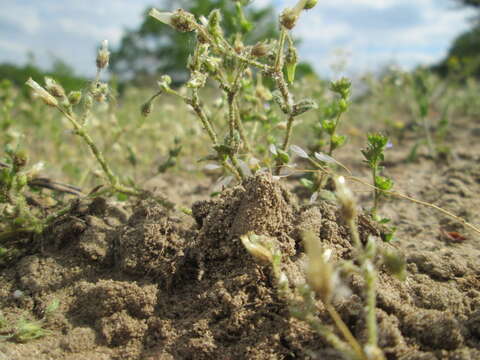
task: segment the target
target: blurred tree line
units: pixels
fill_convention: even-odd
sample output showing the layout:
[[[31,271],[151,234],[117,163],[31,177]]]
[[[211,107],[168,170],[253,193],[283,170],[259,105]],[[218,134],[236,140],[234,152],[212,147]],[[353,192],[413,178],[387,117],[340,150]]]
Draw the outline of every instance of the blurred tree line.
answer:
[[[195,41],[191,34],[178,32],[147,15],[151,7],[145,10],[143,22],[137,29],[130,29],[125,32],[118,48],[112,51],[110,70],[118,76],[121,82],[127,81],[134,85],[142,85],[155,83],[159,74],[169,74],[175,82],[181,82],[185,80],[187,75],[186,66],[188,56],[193,48]],[[163,11],[169,11],[182,8],[198,16],[202,15],[206,17],[213,9],[219,9],[223,15],[222,24],[226,37],[233,39],[237,34],[241,34],[244,42],[248,44],[254,44],[258,41],[270,38],[276,38],[278,34],[278,23],[276,11],[271,5],[262,8],[254,6],[248,6],[252,0],[166,0],[158,7]],[[313,68],[307,64],[299,64],[297,72],[299,76],[313,72]]]
[[[457,37],[452,44],[446,57],[441,63],[434,67],[436,71],[443,75],[455,74],[461,77],[465,77],[474,76],[478,78],[480,77],[480,0],[453,0],[462,7],[468,7],[476,10],[476,14],[472,20],[472,27],[467,31]]]
[[[119,76],[121,80],[132,80],[138,84],[146,84],[155,82],[159,74],[169,74],[176,82],[185,80],[187,75],[185,68],[188,56],[194,46],[194,39],[190,33],[182,33],[162,24],[148,15],[149,7],[144,12],[143,20],[138,28],[127,30],[122,37],[119,47],[111,52],[110,70]],[[223,16],[222,25],[225,31],[226,36],[231,37],[238,33],[243,34],[248,42],[254,42],[260,39],[276,36],[277,32],[276,18],[274,9],[270,6],[262,8],[247,6],[247,1],[217,0],[165,0],[157,7],[163,11],[170,11],[182,8],[198,16],[202,15],[207,16],[214,9],[220,9]],[[256,31],[250,31],[254,26]]]
[[[111,49],[110,70],[121,84],[148,85],[154,84],[159,74],[169,74],[177,83],[185,80],[186,74],[185,67],[188,55],[195,44],[191,34],[180,33],[160,23],[147,15],[150,6],[144,12],[143,21],[137,28],[126,30],[117,48]],[[277,12],[272,6],[262,7],[250,5],[251,0],[163,0],[157,7],[163,11],[174,10],[181,7],[197,15],[202,14],[206,16],[214,9],[220,9],[223,14],[222,24],[227,36],[233,37],[239,32],[247,44],[253,44],[262,39],[275,38],[278,34]],[[452,73],[466,77],[471,76],[480,77],[480,0],[451,0],[461,7],[466,7],[476,10],[476,15],[472,20],[472,27],[455,39],[445,59],[432,69],[445,76]],[[86,83],[86,79],[76,76],[72,68],[57,58],[50,71],[41,70],[32,61],[23,66],[11,64],[0,64],[0,79],[8,79],[18,85],[22,85],[30,76],[40,82],[45,75],[53,77],[65,85],[66,89],[82,88]],[[313,69],[308,63],[300,63],[296,71],[299,77],[305,74],[313,73]]]
[[[54,59],[53,63],[49,71],[36,66],[33,54],[28,54],[29,59],[26,64],[21,66],[13,64],[7,63],[0,64],[0,80],[8,80],[15,85],[22,88],[29,77],[33,78],[35,81],[43,83],[43,79],[45,76],[52,77],[62,84],[67,91],[83,88],[87,83],[87,79],[75,75],[73,68],[60,59]]]

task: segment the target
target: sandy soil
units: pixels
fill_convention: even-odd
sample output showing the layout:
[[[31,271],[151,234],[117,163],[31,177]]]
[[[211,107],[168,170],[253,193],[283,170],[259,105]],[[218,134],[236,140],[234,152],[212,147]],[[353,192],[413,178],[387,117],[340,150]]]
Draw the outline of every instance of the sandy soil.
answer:
[[[78,202],[70,214],[57,221],[17,264],[3,268],[0,277],[0,309],[8,320],[14,322],[21,316],[41,320],[46,306],[54,299],[60,300],[60,309],[45,320],[45,326],[51,333],[35,341],[20,343],[11,340],[0,342],[0,359],[76,359],[312,359],[333,360],[343,358],[304,324],[289,317],[288,307],[277,295],[269,269],[256,264],[240,243],[239,236],[249,231],[276,237],[280,242],[287,274],[293,278],[301,276],[305,256],[300,236],[301,230],[312,229],[326,246],[332,249],[336,259],[349,259],[352,252],[349,235],[335,204],[323,201],[312,204],[292,193],[293,181],[286,186],[268,176],[257,176],[213,199],[208,198],[208,184],[193,185],[189,179],[162,180],[156,186],[169,196],[192,206],[193,216],[167,214],[163,209],[148,201],[123,205],[100,199]],[[469,360],[480,359],[480,237],[435,211],[403,200],[390,199],[382,211],[398,226],[397,240],[390,244],[379,242],[379,247],[394,248],[406,256],[408,274],[403,283],[381,270],[379,275],[377,315],[380,330],[380,345],[389,360]],[[468,124],[451,132],[452,160],[436,161],[424,156],[415,163],[404,163],[407,147],[388,154],[387,173],[396,180],[396,188],[414,197],[446,208],[474,223],[479,221],[476,215],[480,205],[480,161],[479,131],[473,131],[474,124]],[[351,277],[347,280],[353,294],[337,301],[335,306],[358,340],[366,339],[362,302],[363,279]],[[364,215],[359,216],[362,238],[382,232]],[[362,171],[356,155],[343,160],[356,171]],[[367,208],[370,200],[367,193],[358,192],[360,204]],[[446,236],[454,230],[467,239],[461,240]],[[329,322],[328,316],[320,308],[319,316]],[[21,290],[24,296],[14,297],[14,290]]]

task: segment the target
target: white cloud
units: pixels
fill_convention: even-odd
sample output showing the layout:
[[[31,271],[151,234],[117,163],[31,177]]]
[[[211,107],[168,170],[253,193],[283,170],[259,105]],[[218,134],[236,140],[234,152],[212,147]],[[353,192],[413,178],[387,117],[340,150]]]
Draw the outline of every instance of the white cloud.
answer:
[[[348,71],[356,71],[374,70],[383,64],[394,62],[409,68],[421,63],[435,63],[446,53],[451,42],[458,34],[468,28],[468,17],[471,13],[467,11],[453,10],[450,1],[426,0],[323,0],[311,11],[303,14],[294,33],[303,39],[299,54],[313,63],[316,68],[324,74],[331,73],[330,66],[334,59],[334,51],[340,48],[351,54],[347,67]]]
[[[302,14],[300,21],[294,31],[295,35],[303,40],[300,46],[300,58],[308,60],[323,74],[329,74],[331,62],[338,62],[338,48],[350,55],[341,57],[348,62],[348,71],[373,70],[384,62],[394,62],[409,67],[421,63],[438,61],[446,52],[453,38],[468,27],[468,17],[472,12],[454,9],[453,0],[320,0],[315,8]],[[140,22],[145,7],[161,1],[155,0],[86,0],[80,1],[36,0],[3,1],[0,16],[0,61],[15,58],[29,49],[34,50],[40,63],[47,64],[52,54],[63,58],[81,73],[90,74],[96,48],[101,40],[108,39],[113,47],[119,42],[124,28],[135,28]],[[254,6],[261,7],[273,4],[279,13],[286,6],[294,6],[297,0],[254,0]]]
[[[67,17],[58,19],[59,30],[63,31],[67,34],[71,34],[82,37],[90,39],[96,39],[99,44],[102,40],[107,39],[113,43],[117,43],[121,39],[123,31],[120,27],[111,25],[109,26],[102,26],[99,24],[94,24],[82,21]]]
[[[22,4],[7,3],[9,4],[2,4],[2,10],[0,13],[0,23],[10,24],[24,31],[28,34],[33,34],[40,29],[42,24],[42,20],[39,15],[37,9],[30,6],[20,5]]]

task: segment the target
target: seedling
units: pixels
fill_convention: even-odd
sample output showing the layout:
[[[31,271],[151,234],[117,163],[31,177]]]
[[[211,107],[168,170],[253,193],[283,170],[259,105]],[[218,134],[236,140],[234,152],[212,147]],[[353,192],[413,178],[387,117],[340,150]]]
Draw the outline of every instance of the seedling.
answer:
[[[174,140],[174,145],[171,149],[170,147],[168,157],[162,164],[159,165],[158,170],[159,173],[163,173],[167,171],[168,169],[173,167],[177,164],[177,160],[181,152],[182,148],[181,142],[179,138],[176,137]]]
[[[0,336],[0,339],[8,339],[12,338],[19,342],[23,343],[38,339],[52,333],[51,331],[44,328],[45,325],[49,317],[59,308],[60,304],[59,300],[55,298],[45,309],[43,319],[33,321],[29,320],[24,317],[20,317],[13,327],[5,318],[1,312],[0,315],[0,332],[9,334]]]
[[[43,328],[43,323],[40,321],[31,321],[21,318],[17,323],[15,327],[15,332],[14,337],[17,341],[22,342],[26,342],[34,340],[45,336],[51,332]]]
[[[378,219],[377,213],[382,197],[386,197],[385,192],[391,190],[394,184],[390,178],[380,175],[383,169],[381,164],[384,160],[384,151],[390,145],[387,137],[379,133],[367,134],[368,143],[366,148],[361,151],[365,159],[365,163],[370,167],[372,178],[372,183],[374,187],[374,202],[371,211],[372,217],[376,220],[384,223],[385,219]]]

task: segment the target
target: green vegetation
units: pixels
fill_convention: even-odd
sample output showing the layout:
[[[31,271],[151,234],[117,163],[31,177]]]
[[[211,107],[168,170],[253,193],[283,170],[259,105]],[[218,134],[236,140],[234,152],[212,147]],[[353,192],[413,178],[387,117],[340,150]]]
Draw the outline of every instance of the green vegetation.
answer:
[[[383,225],[391,220],[380,216],[382,201],[389,197],[398,197],[434,208],[479,232],[475,226],[437,206],[416,200],[392,190],[394,181],[384,173],[385,151],[393,141],[400,146],[408,134],[420,138],[407,160],[415,161],[421,153],[430,160],[437,160],[449,134],[449,116],[453,113],[468,117],[480,114],[477,82],[446,81],[423,69],[409,74],[390,69],[380,76],[367,79],[368,88],[362,96],[352,97],[352,82],[345,77],[327,84],[314,77],[298,78],[299,58],[291,31],[317,2],[310,0],[300,0],[294,7],[285,9],[278,18],[279,33],[271,23],[260,33],[251,24],[270,19],[268,10],[245,11],[246,2],[199,2],[194,6],[169,12],[152,9],[139,30],[127,34],[113,57],[116,71],[125,65],[136,74],[147,74],[134,64],[134,54],[154,56],[167,51],[171,57],[152,73],[163,72],[154,91],[131,87],[119,98],[115,87],[101,80],[111,58],[107,43],[103,42],[96,59],[97,76],[86,85],[66,86],[62,77],[45,77],[43,85],[31,78],[25,81],[32,93],[24,94],[9,81],[3,81],[0,88],[3,158],[0,163],[0,263],[4,265],[18,260],[19,238],[36,241],[48,226],[71,209],[71,197],[90,198],[106,196],[122,200],[150,198],[171,212],[193,213],[167,198],[144,189],[142,183],[150,177],[169,172],[175,175],[187,169],[200,177],[201,161],[224,185],[241,183],[254,174],[269,172],[278,178],[302,173],[300,184],[308,188],[311,204],[320,197],[336,202],[351,239],[353,258],[334,263],[330,258],[331,250],[324,248],[312,232],[302,234],[308,261],[302,280],[292,283],[282,270],[282,254],[276,238],[250,232],[239,237],[245,249],[261,264],[270,268],[280,297],[288,303],[291,316],[304,322],[348,359],[379,360],[386,358],[380,346],[376,313],[376,290],[379,267],[384,266],[400,279],[405,279],[405,261],[395,253],[381,250],[373,237],[361,241],[357,221],[359,213],[357,201],[347,182],[366,184],[373,193],[373,205],[367,218]],[[336,309],[334,299],[349,289],[341,279],[352,274],[360,276],[363,282],[366,341],[356,339]],[[0,315],[0,331],[20,342],[32,341],[49,333],[44,328],[47,317],[59,307],[58,302],[53,302],[39,321],[20,320],[13,326]],[[369,172],[354,176],[353,171],[337,159],[348,146],[351,158],[363,156]],[[156,20],[172,28],[166,46],[159,35],[157,47],[151,54],[136,39],[156,37],[160,31]],[[317,300],[326,308],[332,323],[326,326],[318,316]],[[178,36],[188,36],[192,48],[174,49]],[[187,77],[182,86],[180,72],[184,58]],[[390,241],[394,231],[393,226],[383,240]],[[49,201],[46,206],[40,206],[41,201]],[[42,171],[50,176],[46,181]],[[433,92],[441,87],[440,95]],[[427,149],[417,146],[426,143]]]
[[[55,299],[45,308],[43,317],[39,320],[29,320],[25,317],[21,317],[13,324],[9,323],[0,312],[0,334],[0,339],[13,339],[18,342],[23,343],[38,339],[53,333],[49,330],[45,329],[49,320],[60,306],[59,300]]]

